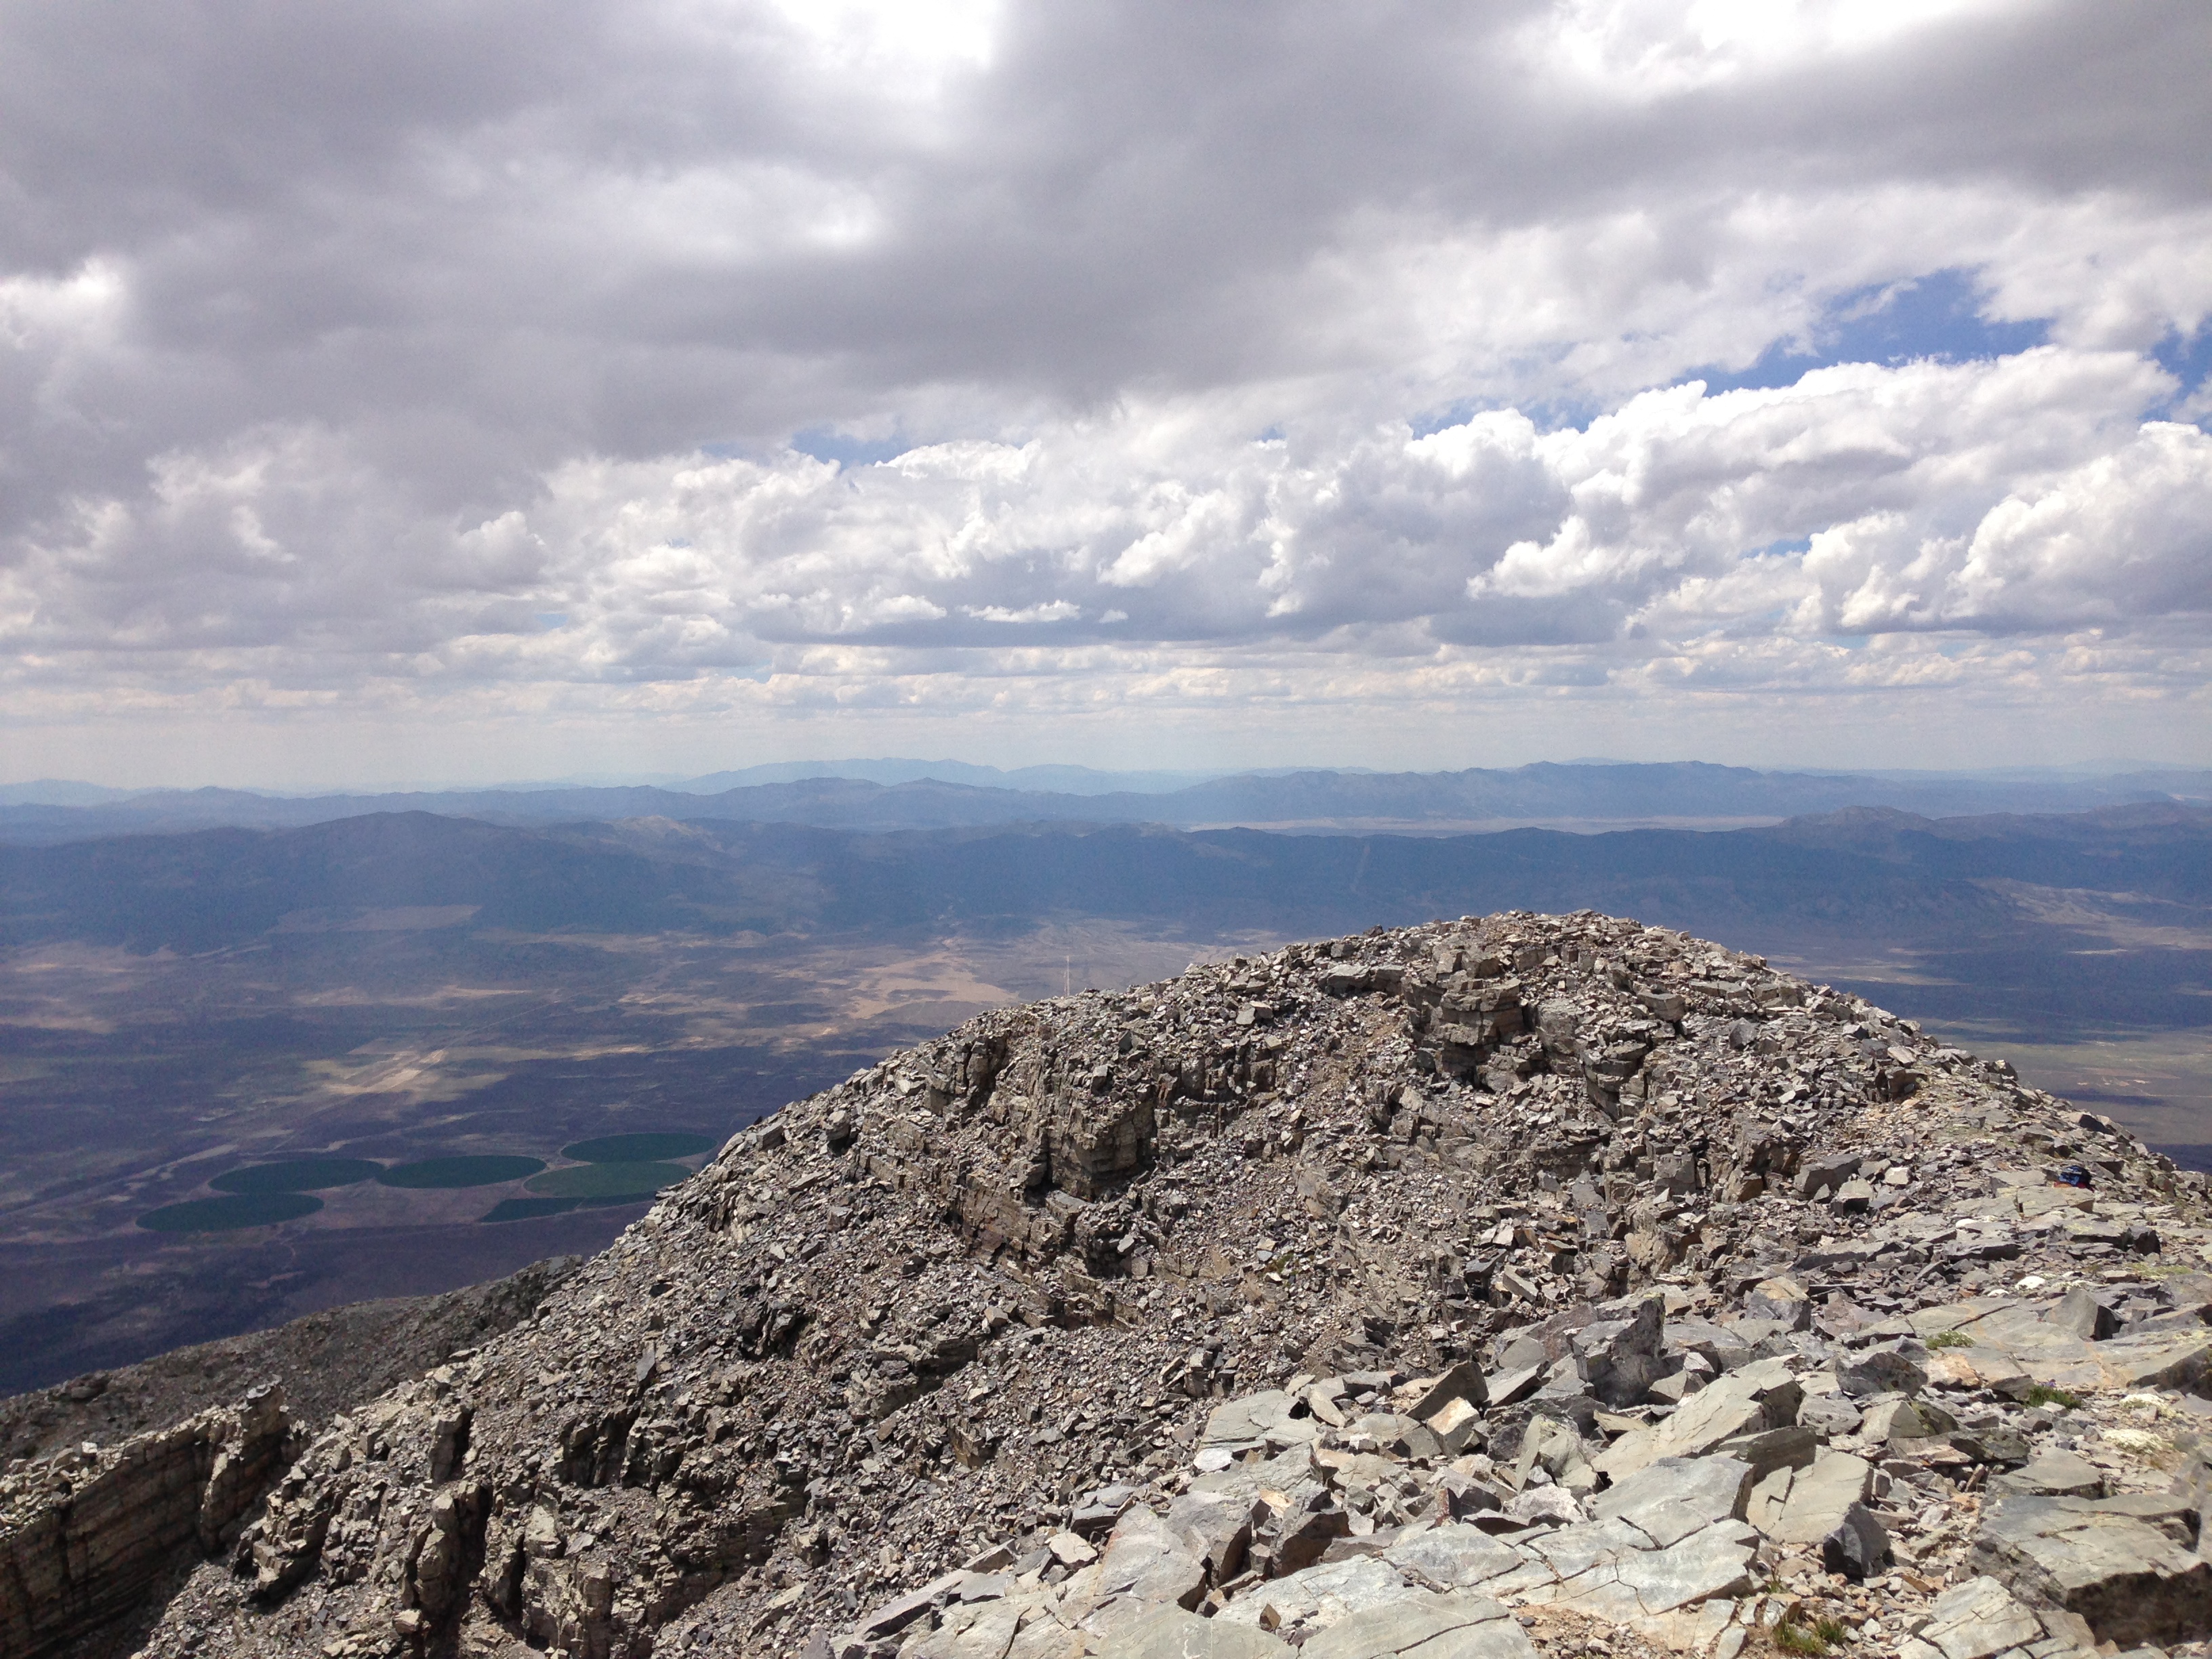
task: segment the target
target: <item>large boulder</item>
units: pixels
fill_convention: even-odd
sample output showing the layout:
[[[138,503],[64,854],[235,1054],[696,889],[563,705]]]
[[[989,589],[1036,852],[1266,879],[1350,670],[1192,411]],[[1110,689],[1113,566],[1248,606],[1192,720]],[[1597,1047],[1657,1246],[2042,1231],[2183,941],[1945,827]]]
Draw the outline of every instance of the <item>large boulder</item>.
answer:
[[[1572,1334],[1570,1340],[1580,1377],[1591,1394],[1609,1406],[1623,1407],[1642,1401],[1653,1382],[1674,1366],[1662,1358],[1663,1301],[1656,1297],[1645,1299],[1626,1316],[1597,1321]]]

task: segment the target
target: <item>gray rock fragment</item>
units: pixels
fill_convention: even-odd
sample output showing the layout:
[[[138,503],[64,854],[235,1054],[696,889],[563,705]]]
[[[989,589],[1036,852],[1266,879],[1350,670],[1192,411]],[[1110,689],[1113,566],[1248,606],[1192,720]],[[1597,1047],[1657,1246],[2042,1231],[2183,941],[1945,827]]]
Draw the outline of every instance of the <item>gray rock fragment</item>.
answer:
[[[2028,1496],[2099,1498],[2105,1497],[2106,1487],[2103,1473],[2075,1454],[2063,1450],[2053,1450],[2034,1459],[2022,1468],[1996,1475],[1990,1483],[1993,1489]]]
[[[1885,1528],[1863,1504],[1854,1503],[1846,1510],[1838,1524],[1823,1537],[1820,1543],[1822,1564],[1829,1572],[1838,1573],[1856,1583],[1880,1572],[1890,1554],[1890,1539]]]

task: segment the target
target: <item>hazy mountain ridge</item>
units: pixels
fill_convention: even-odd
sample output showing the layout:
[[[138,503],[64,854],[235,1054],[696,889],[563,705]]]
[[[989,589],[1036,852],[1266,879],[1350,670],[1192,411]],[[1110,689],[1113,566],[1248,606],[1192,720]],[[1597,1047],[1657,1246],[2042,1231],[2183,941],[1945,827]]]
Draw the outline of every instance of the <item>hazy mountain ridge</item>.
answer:
[[[744,784],[712,793],[647,785],[275,797],[234,790],[153,791],[88,805],[10,804],[0,794],[0,839],[48,842],[138,831],[161,832],[214,826],[292,827],[377,812],[423,811],[514,824],[652,817],[787,823],[870,831],[1047,822],[1454,830],[1521,823],[1591,823],[1778,819],[1861,805],[1929,815],[2076,811],[2117,805],[2212,799],[2212,772],[2150,772],[2091,779],[1788,773],[1695,763],[1548,764],[1426,774],[1312,770],[1221,777],[1158,793],[1126,787],[1096,793],[1022,788],[921,776],[892,783],[827,775]],[[1075,769],[1037,768],[1004,775],[1054,775]]]

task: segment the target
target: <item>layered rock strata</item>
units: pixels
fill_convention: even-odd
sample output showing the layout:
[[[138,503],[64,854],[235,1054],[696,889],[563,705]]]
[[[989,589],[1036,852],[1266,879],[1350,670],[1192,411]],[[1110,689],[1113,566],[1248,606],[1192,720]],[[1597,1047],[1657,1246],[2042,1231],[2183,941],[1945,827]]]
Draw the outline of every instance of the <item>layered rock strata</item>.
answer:
[[[182,1549],[213,1553],[228,1541],[242,1514],[258,1502],[287,1455],[290,1428],[279,1389],[254,1389],[240,1407],[211,1408],[176,1425],[105,1449],[88,1443],[0,1484],[0,1651],[15,1659],[44,1659],[114,1624],[134,1610]]]

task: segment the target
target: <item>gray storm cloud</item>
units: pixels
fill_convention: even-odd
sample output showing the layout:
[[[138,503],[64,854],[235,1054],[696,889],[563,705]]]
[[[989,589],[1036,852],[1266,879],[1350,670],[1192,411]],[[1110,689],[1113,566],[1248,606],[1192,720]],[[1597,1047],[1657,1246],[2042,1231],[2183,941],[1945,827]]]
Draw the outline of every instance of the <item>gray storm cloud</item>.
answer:
[[[2198,391],[2154,362],[2212,312],[2211,17],[2197,7],[1531,3],[1453,7],[547,5],[0,7],[0,629],[18,708],[77,708],[105,683],[188,703],[239,686],[483,688],[933,678],[946,707],[990,696],[1006,669],[1077,681],[1124,665],[1326,678],[1335,697],[1443,668],[1486,687],[1565,674],[1659,696],[1671,672],[1742,686],[1863,679],[1863,638],[2097,641],[2102,673],[2176,684],[2202,668],[2212,578],[2212,452]],[[1714,387],[1778,344],[1808,348],[1852,295],[1964,270],[1985,321],[2039,319],[2045,344],[1995,355],[1837,363],[1765,390]]]

